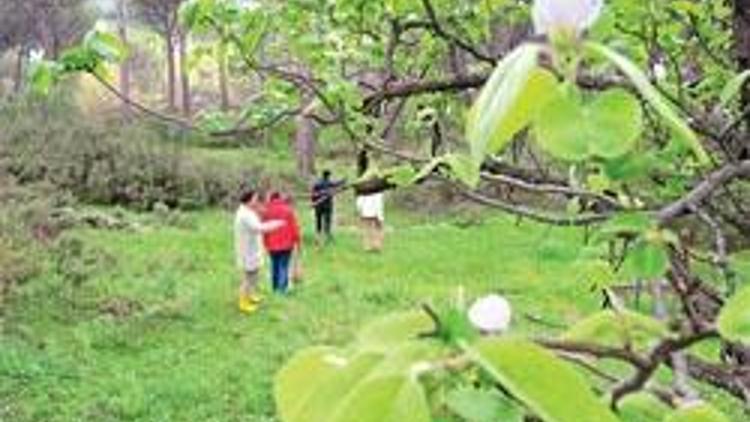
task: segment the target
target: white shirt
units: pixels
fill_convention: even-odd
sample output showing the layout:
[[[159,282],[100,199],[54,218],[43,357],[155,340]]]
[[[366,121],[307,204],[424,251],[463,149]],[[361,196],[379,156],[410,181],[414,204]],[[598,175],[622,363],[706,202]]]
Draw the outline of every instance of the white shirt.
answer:
[[[237,263],[238,267],[246,271],[256,271],[262,266],[262,223],[256,212],[244,205],[240,205],[236,212],[234,224],[235,244]]]
[[[375,194],[359,196],[356,201],[356,205],[358,213],[361,218],[376,219],[382,222],[384,221],[384,197],[383,193],[377,193]]]

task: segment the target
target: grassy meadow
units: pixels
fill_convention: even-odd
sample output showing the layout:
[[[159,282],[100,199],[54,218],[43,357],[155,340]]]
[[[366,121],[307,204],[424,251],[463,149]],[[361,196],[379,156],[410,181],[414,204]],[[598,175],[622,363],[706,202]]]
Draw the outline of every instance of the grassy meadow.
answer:
[[[540,263],[540,253],[569,254],[583,241],[581,231],[552,229],[501,217],[469,222],[458,219],[428,222],[401,213],[390,218],[386,249],[381,255],[362,253],[349,206],[341,204],[336,242],[324,248],[314,247],[306,213],[305,281],[287,297],[270,297],[260,312],[252,316],[240,315],[235,306],[237,274],[233,265],[231,213],[216,211],[185,215],[180,225],[165,228],[147,224],[137,231],[79,230],[67,233],[63,244],[76,245],[77,255],[62,263],[49,260],[45,273],[23,287],[6,306],[0,334],[0,420],[9,422],[106,421],[276,421],[272,394],[274,373],[300,348],[319,343],[340,345],[346,343],[364,321],[393,310],[456,299],[461,285],[467,298],[490,292],[503,292],[514,305],[514,331],[529,333],[556,332],[599,306],[600,296],[569,277],[570,268]]]

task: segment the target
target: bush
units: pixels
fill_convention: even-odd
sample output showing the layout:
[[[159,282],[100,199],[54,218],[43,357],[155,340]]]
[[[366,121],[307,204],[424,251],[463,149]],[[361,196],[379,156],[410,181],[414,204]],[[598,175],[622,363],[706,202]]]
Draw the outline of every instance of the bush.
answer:
[[[0,169],[12,174],[21,184],[36,183],[47,183],[88,203],[126,206],[141,210],[151,210],[158,205],[165,205],[171,208],[189,209],[225,203],[239,188],[245,179],[261,172],[252,170],[243,174],[235,174],[218,165],[192,158],[184,146],[173,141],[165,142],[158,131],[134,124],[104,124],[85,118],[62,96],[54,96],[44,103],[31,98],[0,106],[0,127],[6,128],[0,135]]]

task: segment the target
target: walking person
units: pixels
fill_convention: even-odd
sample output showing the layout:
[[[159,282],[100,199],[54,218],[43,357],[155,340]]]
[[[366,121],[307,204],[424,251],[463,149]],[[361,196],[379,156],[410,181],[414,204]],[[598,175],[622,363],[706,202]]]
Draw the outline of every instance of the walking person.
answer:
[[[364,250],[368,252],[378,252],[382,251],[384,244],[384,193],[376,193],[358,196],[356,200],[356,205],[361,224],[363,245]]]
[[[345,184],[346,180],[336,181],[331,180],[332,175],[330,170],[324,170],[320,179],[313,185],[311,199],[315,215],[316,242],[320,243],[321,239],[324,238],[329,241],[332,240],[332,229],[334,209],[334,199],[335,191]]]
[[[249,314],[256,311],[262,299],[258,293],[259,272],[262,265],[262,241],[261,236],[266,233],[270,233],[281,229],[285,226],[285,222],[280,220],[270,220],[262,223],[260,216],[263,212],[263,204],[258,193],[254,190],[248,189],[240,195],[240,204],[236,212],[234,223],[235,248],[237,264],[242,273],[242,280],[239,290],[239,308],[241,312]]]
[[[286,293],[290,285],[290,265],[293,258],[299,260],[301,253],[301,239],[298,221],[293,208],[280,192],[273,192],[270,196],[264,212],[264,221],[282,221],[286,224],[280,229],[264,234],[264,245],[270,256],[272,288],[275,293]]]

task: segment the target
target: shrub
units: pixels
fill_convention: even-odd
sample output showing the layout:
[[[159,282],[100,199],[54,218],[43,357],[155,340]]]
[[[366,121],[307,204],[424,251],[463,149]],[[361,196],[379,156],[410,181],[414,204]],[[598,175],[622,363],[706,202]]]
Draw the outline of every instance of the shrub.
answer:
[[[237,174],[215,164],[192,157],[183,144],[163,140],[161,132],[138,124],[104,124],[84,117],[62,96],[57,95],[42,103],[33,99],[24,99],[12,104],[2,105],[0,111],[0,127],[8,128],[0,136],[0,169],[12,174],[22,184],[45,182],[88,203],[128,206],[140,210],[152,210],[158,203],[173,208],[189,209],[223,203],[236,192],[244,178],[259,175],[259,171],[250,169],[244,174]]]

